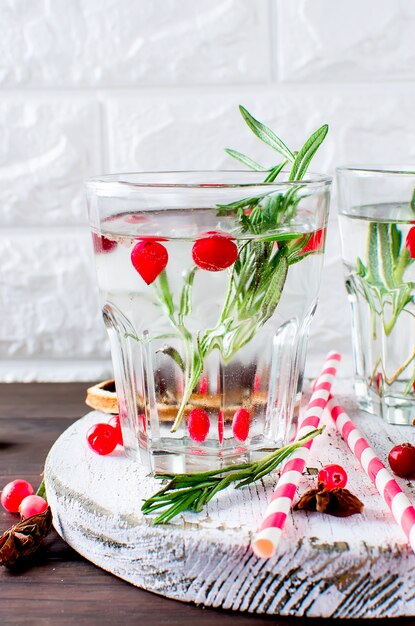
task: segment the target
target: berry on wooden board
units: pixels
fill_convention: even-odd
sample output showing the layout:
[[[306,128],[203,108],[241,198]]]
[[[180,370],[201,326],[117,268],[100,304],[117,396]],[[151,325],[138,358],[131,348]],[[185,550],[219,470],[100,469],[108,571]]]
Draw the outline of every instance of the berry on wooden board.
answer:
[[[34,488],[27,480],[18,479],[6,484],[1,493],[1,503],[4,509],[12,513],[16,513],[19,511],[19,507],[24,498],[33,494],[34,494]]]
[[[86,436],[89,447],[95,452],[100,455],[106,455],[112,453],[118,442],[118,435],[116,430],[111,425],[103,423],[97,423],[89,429]]]
[[[403,443],[392,448],[388,456],[388,462],[393,472],[400,477],[407,477],[415,475],[415,446],[409,443]]]
[[[348,478],[346,472],[342,466],[335,464],[331,464],[323,467],[318,473],[318,483],[323,483],[325,490],[331,490],[337,488],[343,488],[346,486]]]

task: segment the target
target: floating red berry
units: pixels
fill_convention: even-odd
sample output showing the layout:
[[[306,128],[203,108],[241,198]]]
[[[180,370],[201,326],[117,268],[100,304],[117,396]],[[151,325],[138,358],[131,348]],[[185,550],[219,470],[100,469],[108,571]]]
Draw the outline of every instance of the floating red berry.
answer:
[[[221,271],[231,266],[236,260],[238,256],[238,251],[237,247],[230,237],[226,235],[218,233],[206,233],[206,237],[202,239],[198,239],[194,244],[192,250],[192,257],[196,265],[202,269],[214,272]]]
[[[29,495],[23,499],[19,507],[19,511],[22,517],[23,518],[27,518],[44,512],[48,508],[48,504],[46,500],[40,496],[36,495]]]
[[[318,481],[323,483],[325,489],[330,490],[336,488],[343,488],[346,486],[348,478],[346,472],[342,466],[335,464],[331,464],[323,467],[318,473]]]
[[[90,428],[87,433],[87,441],[91,449],[98,454],[103,455],[110,454],[115,448],[118,442],[118,436],[116,430],[108,424],[102,423],[97,423]]]
[[[224,435],[224,415],[222,411],[220,411],[218,417],[218,438],[221,445],[223,443]]]
[[[410,254],[411,258],[415,258],[415,226],[412,226],[407,235],[405,244]]]
[[[168,262],[168,254],[167,250],[162,244],[155,240],[149,238],[149,239],[138,242],[134,247],[131,253],[131,259],[133,266],[147,284],[151,284],[165,268]]]
[[[300,253],[301,255],[323,249],[325,240],[326,232],[326,228],[320,229],[312,233],[305,246]],[[309,237],[306,234],[303,238]]]
[[[96,233],[92,233],[93,243],[94,250],[96,254],[109,253],[117,246],[117,242],[108,239],[102,235]]]
[[[122,430],[121,431],[120,419],[119,415],[113,415],[108,422],[109,425],[113,427],[116,433],[117,437],[117,444],[122,445],[123,445]]]
[[[34,488],[30,483],[24,480],[19,479],[8,483],[3,489],[1,493],[1,504],[8,512],[15,513],[19,512],[19,507],[23,499],[34,493]]]
[[[139,424],[140,424],[143,431],[146,432],[147,430],[147,422],[146,415],[142,413],[138,415]]]
[[[148,218],[142,215],[133,213],[126,216],[125,215],[124,221],[128,223],[133,223],[133,224],[146,222]]]
[[[392,448],[388,456],[388,461],[390,466],[394,473],[401,477],[407,477],[415,474],[415,446],[409,443],[403,443]]]
[[[204,410],[200,409],[193,409],[189,414],[187,423],[189,435],[192,440],[199,442],[203,442],[206,438],[209,432],[210,426],[210,422],[208,414]]]
[[[246,441],[249,433],[250,423],[250,413],[246,409],[242,408],[235,412],[232,423],[232,431],[235,438],[238,442],[242,442]]]
[[[383,374],[380,372],[379,371],[376,375],[375,379],[375,383],[378,390],[381,392],[383,387]]]
[[[202,376],[199,383],[199,392],[202,396],[203,395],[207,394],[208,390],[208,381],[206,376]]]

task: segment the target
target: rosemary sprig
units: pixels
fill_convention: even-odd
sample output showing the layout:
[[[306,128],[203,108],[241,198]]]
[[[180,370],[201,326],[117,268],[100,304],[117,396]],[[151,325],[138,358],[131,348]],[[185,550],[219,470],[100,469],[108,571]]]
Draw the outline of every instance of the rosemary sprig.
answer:
[[[277,450],[266,456],[259,461],[228,466],[220,469],[190,474],[162,475],[156,475],[158,479],[170,480],[167,485],[144,502],[141,509],[145,515],[150,514],[156,511],[163,510],[154,521],[154,524],[163,524],[168,522],[183,511],[201,512],[204,506],[218,493],[234,483],[236,490],[256,481],[275,470],[278,465],[296,450],[323,432],[324,426],[312,431],[304,437]]]
[[[166,271],[162,272],[155,283],[157,297],[170,321],[183,342],[185,356],[170,346],[163,347],[160,351],[171,357],[183,371],[184,387],[180,405],[171,429],[174,433],[179,426],[192,393],[202,375],[206,358],[215,349],[219,351],[224,363],[228,363],[241,348],[253,339],[259,330],[273,314],[280,300],[290,265],[304,259],[306,255],[301,255],[301,250],[307,245],[307,236],[298,232],[274,232],[283,224],[288,224],[295,215],[300,197],[300,184],[282,192],[264,191],[260,195],[217,207],[218,215],[235,215],[243,233],[256,236],[238,242],[238,258],[229,272],[229,279],[223,307],[216,324],[194,336],[187,328],[186,319],[192,312],[192,292],[196,268],[189,270],[182,287],[179,306],[175,304]],[[327,134],[328,126],[324,125],[313,133],[298,152],[292,152],[273,131],[253,117],[244,107],[240,106],[241,115],[255,136],[283,157],[283,161],[268,170],[249,157],[233,149],[226,149],[228,154],[253,170],[267,172],[265,183],[274,182],[287,163],[291,164],[289,182],[299,181],[303,178],[314,155]]]
[[[412,314],[407,306],[415,302],[414,287],[414,282],[404,280],[404,275],[406,271],[415,261],[410,255],[403,239],[401,231],[396,223],[378,222],[370,222],[368,228],[365,264],[359,256],[356,263],[356,274],[360,284],[361,292],[369,306],[372,325],[372,339],[376,340],[377,330],[377,321],[380,320],[386,337],[390,336],[402,313]],[[406,368],[415,361],[415,351],[393,375],[388,377],[384,371],[386,381],[390,386]],[[415,371],[407,382],[404,393],[408,394],[412,391],[415,378]],[[408,206],[415,212],[415,189]]]
[[[192,293],[197,267],[190,268],[185,278],[177,305],[174,300],[166,270],[161,273],[154,284],[157,297],[172,325],[183,343],[184,355],[180,354],[176,348],[168,345],[158,350],[174,360],[183,373],[183,394],[171,432],[175,432],[179,426],[190,398],[203,372],[206,358],[214,350],[218,350],[225,364],[229,363],[236,353],[254,338],[257,333],[273,314],[280,300],[290,265],[303,260],[308,254],[301,254],[308,241],[309,236],[299,232],[279,232],[275,230],[283,224],[288,225],[296,213],[301,197],[301,185],[295,185],[282,192],[265,191],[255,197],[245,198],[227,205],[217,205],[217,215],[235,215],[243,233],[250,235],[246,240],[237,242],[238,257],[229,273],[229,280],[222,310],[215,325],[196,334],[189,331],[186,322],[192,311]],[[303,178],[314,155],[326,136],[329,127],[325,124],[315,131],[298,152],[292,152],[272,130],[254,118],[244,107],[240,106],[241,115],[256,137],[265,143],[283,157],[283,161],[268,169],[237,150],[225,149],[228,154],[253,170],[266,172],[265,183],[274,182],[288,162],[292,165],[288,180],[291,184]]]

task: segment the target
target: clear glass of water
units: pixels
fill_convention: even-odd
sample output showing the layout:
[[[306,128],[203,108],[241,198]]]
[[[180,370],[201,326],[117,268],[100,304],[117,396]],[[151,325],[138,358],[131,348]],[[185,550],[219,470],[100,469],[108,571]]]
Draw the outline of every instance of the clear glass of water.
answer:
[[[353,167],[339,167],[337,171],[339,195],[340,226],[347,292],[351,306],[354,362],[355,390],[360,407],[372,413],[380,415],[388,422],[394,424],[413,424],[415,416],[415,170],[392,168],[376,169]]]
[[[263,172],[184,172],[114,175],[91,180],[87,185],[89,213],[103,314],[109,335],[125,452],[147,466],[151,472],[179,472],[198,471],[250,460],[286,442],[298,416],[309,326],[316,306],[322,264],[331,179],[316,175],[300,183],[288,182],[288,174],[282,174],[281,183],[262,183]]]

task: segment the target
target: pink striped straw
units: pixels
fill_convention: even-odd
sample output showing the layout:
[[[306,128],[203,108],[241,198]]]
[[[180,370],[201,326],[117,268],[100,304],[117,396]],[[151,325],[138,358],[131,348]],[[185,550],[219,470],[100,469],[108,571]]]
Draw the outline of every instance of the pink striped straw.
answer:
[[[270,558],[275,554],[302,474],[305,468],[306,463],[313,440],[311,440],[296,450],[285,463],[282,468],[280,476],[270,502],[267,508],[261,525],[252,543],[253,552],[260,558]],[[336,352],[330,352],[327,356],[322,370],[313,388],[313,392],[296,436],[296,440],[300,439],[318,427],[329,398],[333,382],[341,356]]]
[[[334,398],[330,398],[327,408],[338,430],[383,499],[401,529],[408,539],[413,551],[415,552],[415,509],[397,482],[389,472],[341,406],[335,402]]]

